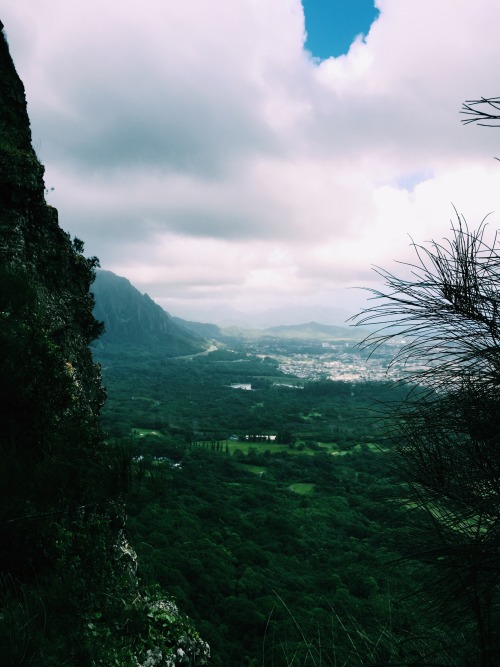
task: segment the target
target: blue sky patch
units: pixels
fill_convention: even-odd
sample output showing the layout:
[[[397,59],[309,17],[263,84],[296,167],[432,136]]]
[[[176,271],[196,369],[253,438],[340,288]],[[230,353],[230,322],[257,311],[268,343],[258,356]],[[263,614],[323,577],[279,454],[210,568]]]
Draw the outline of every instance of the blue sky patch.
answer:
[[[410,172],[403,175],[397,180],[396,185],[397,189],[404,189],[412,193],[417,185],[434,177],[432,171],[428,170],[421,170],[423,171]]]
[[[372,23],[379,16],[379,11],[375,8],[373,0],[302,0],[304,9],[307,38],[305,46],[313,56],[322,60],[332,56],[336,57],[347,53],[351,44],[357,35],[361,34],[366,35]]]

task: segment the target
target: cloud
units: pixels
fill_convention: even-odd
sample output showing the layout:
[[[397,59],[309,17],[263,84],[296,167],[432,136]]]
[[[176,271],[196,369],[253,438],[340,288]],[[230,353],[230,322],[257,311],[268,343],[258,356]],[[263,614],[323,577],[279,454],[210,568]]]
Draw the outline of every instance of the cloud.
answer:
[[[476,224],[497,205],[496,131],[461,125],[459,111],[464,99],[497,94],[496,27],[500,21],[500,6],[485,0],[378,0],[379,15],[364,39],[357,38],[346,55],[318,62],[304,48],[304,17],[300,0],[241,0],[125,1],[119,4],[85,0],[25,0],[2,10],[13,57],[26,87],[34,140],[45,167],[49,202],[59,209],[61,226],[85,241],[87,251],[161,302],[177,305],[194,317],[203,300],[214,309],[227,303],[250,309],[296,303],[347,304],[355,310],[361,302],[344,288],[373,281],[369,266],[409,258],[409,236],[422,241],[448,233],[454,205]]]

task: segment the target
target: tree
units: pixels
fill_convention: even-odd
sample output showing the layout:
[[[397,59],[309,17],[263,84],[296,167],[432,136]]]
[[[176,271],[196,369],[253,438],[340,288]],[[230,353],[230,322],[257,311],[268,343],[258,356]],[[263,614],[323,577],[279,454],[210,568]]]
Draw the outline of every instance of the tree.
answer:
[[[477,123],[477,125],[488,127],[500,127],[500,97],[486,98],[482,97],[477,100],[468,100],[463,103],[461,113],[467,117],[462,119],[463,124]],[[498,160],[500,158],[494,158]]]
[[[462,122],[468,124],[476,122],[479,126],[496,127],[500,126],[500,97],[486,98],[483,97],[477,100],[468,100],[463,103],[461,113],[467,116]]]
[[[470,231],[464,219],[457,215],[457,223],[451,228],[451,239],[425,247],[413,243],[417,259],[414,264],[403,263],[405,277],[399,277],[383,269],[375,269],[385,282],[385,290],[369,289],[377,303],[357,315],[357,324],[377,325],[376,331],[368,335],[363,344],[373,350],[384,343],[402,338],[406,340],[391,363],[401,363],[408,371],[402,381],[408,385],[408,396],[395,410],[397,418],[393,436],[395,469],[408,491],[403,504],[414,509],[415,520],[408,531],[406,554],[430,565],[430,574],[421,591],[432,596],[434,608],[456,629],[455,649],[461,664],[491,667],[500,663],[500,602],[499,587],[500,565],[500,392],[500,250],[497,234],[488,242],[485,221],[474,231]]]

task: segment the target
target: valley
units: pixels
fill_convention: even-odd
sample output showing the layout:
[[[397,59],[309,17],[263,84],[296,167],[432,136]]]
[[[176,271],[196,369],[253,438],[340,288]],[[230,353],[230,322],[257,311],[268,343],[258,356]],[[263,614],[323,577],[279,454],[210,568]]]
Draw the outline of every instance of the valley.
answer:
[[[13,45],[20,37],[22,70],[34,74],[34,125],[0,20],[0,326],[2,431],[0,442],[0,663],[5,666],[150,667],[364,667],[373,666],[496,667],[500,663],[499,532],[500,480],[498,421],[500,248],[484,217],[475,230],[457,208],[447,238],[419,245],[418,224],[439,232],[425,198],[440,212],[433,178],[450,185],[442,156],[430,170],[408,166],[416,154],[404,149],[404,160],[383,160],[374,143],[397,159],[393,141],[382,140],[384,59],[358,57],[363,77],[374,62],[380,71],[366,88],[378,105],[368,124],[365,103],[349,107],[349,75],[336,87],[335,78],[357,53],[383,54],[386,2],[371,33],[358,36],[344,59],[320,63],[305,47],[305,9],[251,1],[248,8],[200,13],[201,3],[157,3],[157,7],[83,13],[42,8],[37,15],[13,14]],[[169,308],[220,316],[225,325],[183,320],[87,255],[78,230],[105,262],[124,271]],[[375,333],[342,324],[342,293],[356,274],[370,297],[357,323],[377,327]],[[379,266],[376,252],[393,254],[403,220],[409,219],[414,263],[400,260],[395,274]],[[465,121],[498,120],[499,98],[464,102]],[[352,147],[324,121],[361,119],[363,127]],[[39,157],[43,134],[57,128],[55,145],[49,138],[47,172]],[[59,191],[70,233],[59,226],[56,204]],[[421,101],[438,99],[411,82]],[[238,78],[236,89],[224,73],[227,62]],[[362,265],[372,260],[377,279],[371,281]],[[179,63],[189,78],[168,77]],[[420,37],[402,26],[390,34]],[[220,31],[204,39],[204,22]],[[338,163],[328,163],[330,137]],[[375,118],[376,142],[365,131]],[[480,183],[470,171],[459,182]],[[421,224],[406,206],[425,213]]]
[[[431,614],[420,616],[418,605],[409,597],[426,570],[414,561],[401,561],[401,549],[409,525],[408,508],[398,505],[405,487],[392,469],[392,421],[387,408],[398,404],[409,389],[396,382],[406,370],[391,362],[400,344],[380,346],[369,358],[360,344],[364,333],[355,328],[327,326],[314,323],[257,330],[229,329],[172,318],[128,283],[105,276],[114,290],[112,299],[97,301],[96,308],[110,329],[93,351],[100,364],[108,397],[101,414],[109,450],[128,461],[127,530],[138,556],[138,576],[144,587],[158,587],[172,596],[210,646],[213,667],[301,666],[311,664],[356,666],[378,662],[404,662],[427,652],[440,656],[449,630],[442,618],[437,625]]]
[[[204,353],[182,358],[164,358],[152,350],[100,348],[95,353],[102,365],[108,397],[102,416],[111,447],[125,448],[133,457],[128,505],[130,539],[138,552],[139,576],[146,585],[159,585],[173,596],[211,646],[213,666],[306,665],[311,657],[325,665],[357,665],[368,659],[405,659],[420,642],[418,633],[431,631],[428,620],[417,619],[415,608],[405,600],[419,571],[416,564],[399,564],[398,544],[405,530],[405,517],[393,501],[402,492],[386,461],[390,447],[382,408],[402,397],[402,390],[387,379],[384,367],[390,352],[379,353],[372,380],[365,381],[364,369],[371,364],[351,340],[264,337],[215,340]],[[336,377],[334,364],[347,369]]]
[[[373,432],[369,416],[374,408],[369,406],[373,392],[370,382],[376,382],[379,398],[385,393],[390,401],[391,386],[381,362],[373,374],[374,380],[365,379],[366,358],[354,351],[350,354],[348,363],[334,353],[324,354],[324,348],[313,341],[298,344],[294,341],[264,342],[261,348],[254,341],[249,347],[246,343],[227,345],[218,343],[217,350],[187,357],[165,359],[155,355],[123,350],[119,360],[110,352],[96,350],[96,357],[102,364],[104,382],[108,389],[108,400],[103,411],[104,424],[116,435],[125,435],[136,427],[157,429],[174,434],[181,429],[187,439],[203,439],[207,434],[221,440],[235,434],[242,438],[249,433],[269,433],[275,436],[283,432],[291,432],[298,441],[330,441],[334,437],[342,441],[360,438],[366,441],[366,432]],[[276,357],[270,356],[277,347],[279,351]],[[362,405],[367,413],[357,413]],[[337,377],[335,367],[340,369]]]

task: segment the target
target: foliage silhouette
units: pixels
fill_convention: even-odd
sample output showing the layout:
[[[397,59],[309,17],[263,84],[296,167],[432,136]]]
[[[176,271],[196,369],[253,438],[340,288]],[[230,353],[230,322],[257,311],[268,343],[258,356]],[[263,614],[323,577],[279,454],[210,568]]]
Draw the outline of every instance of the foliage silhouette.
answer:
[[[406,536],[406,555],[420,560],[431,567],[421,591],[457,631],[453,641],[461,664],[492,667],[500,662],[499,607],[500,540],[500,458],[498,426],[500,414],[500,258],[497,234],[487,241],[487,228],[484,222],[472,232],[463,218],[457,215],[457,223],[452,226],[450,239],[442,243],[432,242],[429,247],[413,244],[417,258],[416,264],[402,264],[405,278],[381,269],[375,269],[385,282],[386,290],[369,289],[378,303],[364,310],[357,318],[357,324],[375,324],[379,327],[362,344],[371,349],[402,336],[406,340],[393,361],[403,361],[409,370],[405,381],[409,387],[408,397],[396,410],[398,420],[393,420],[394,470],[407,484],[407,493],[401,502],[413,510],[414,520]]]
[[[494,127],[500,126],[500,97],[486,98],[482,97],[477,100],[466,100],[463,104],[461,113],[468,117],[462,120],[463,124],[468,124],[476,122],[479,126]]]

